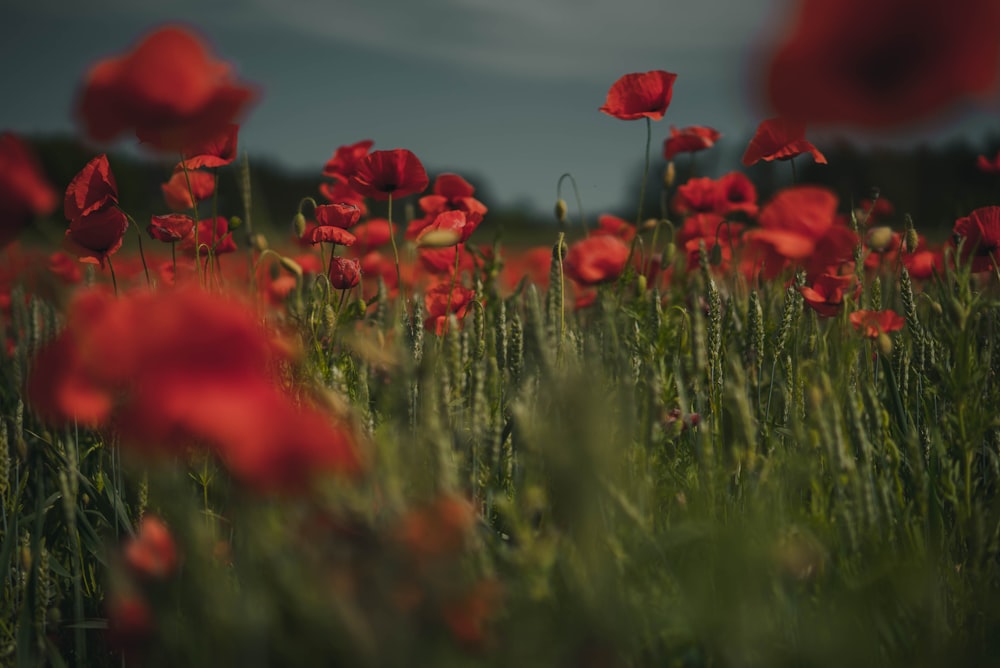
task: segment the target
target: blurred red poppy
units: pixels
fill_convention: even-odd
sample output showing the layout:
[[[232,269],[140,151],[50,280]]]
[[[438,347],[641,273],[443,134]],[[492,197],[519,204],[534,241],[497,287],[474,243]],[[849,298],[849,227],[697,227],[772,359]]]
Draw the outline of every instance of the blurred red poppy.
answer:
[[[799,0],[788,34],[776,50],[768,74],[768,91],[772,105],[780,115],[809,123],[836,123],[867,127],[881,127],[925,119],[971,97],[988,95],[995,89],[1000,61],[1000,4],[994,0],[967,0],[959,6],[937,0]]]
[[[168,208],[172,211],[178,212],[183,211],[190,211],[196,203],[211,197],[215,189],[215,178],[212,173],[201,171],[175,171],[167,183],[161,185],[161,189]],[[195,197],[192,201],[192,192]]]
[[[787,160],[803,153],[810,153],[817,164],[827,164],[826,158],[817,148],[805,139],[805,124],[782,118],[773,118],[762,121],[743,156],[742,162],[746,167],[760,161]]]
[[[746,232],[743,238],[753,251],[745,256],[752,264],[759,266],[762,262],[765,269],[764,278],[774,278],[789,261],[801,261],[815,253],[820,242],[834,224],[836,219],[837,197],[827,189],[815,186],[797,186],[782,190],[761,210],[758,220],[760,227]]]
[[[358,161],[349,182],[352,188],[361,194],[379,200],[384,200],[390,197],[398,198],[421,192],[427,188],[429,179],[423,166],[419,160],[411,151],[404,149],[374,151]]]
[[[428,315],[425,319],[424,324],[425,328],[434,331],[440,336],[448,331],[448,317],[453,313],[461,324],[469,306],[475,297],[475,292],[460,285],[453,285],[453,281],[446,281],[437,284],[429,289],[425,295],[425,310]]]
[[[600,235],[590,237],[574,243],[569,249],[564,261],[564,269],[567,276],[581,285],[588,286],[615,281],[625,269],[629,253],[629,246],[616,236]]]
[[[225,217],[218,216],[214,219],[206,219],[199,221],[197,229],[197,242],[200,247],[198,254],[204,257],[204,253],[209,249],[215,256],[236,251],[237,247],[229,228],[229,223]],[[195,234],[192,232],[183,239],[180,246],[188,255],[195,256]]]
[[[976,209],[967,216],[959,219],[954,223],[953,232],[956,241],[964,240],[962,247],[962,259],[967,262],[971,259],[972,271],[977,272],[992,271],[1000,262],[1000,213],[1000,206],[989,206]]]
[[[58,194],[46,178],[28,145],[12,133],[7,132],[0,134],[0,247],[4,246],[16,237],[32,217],[48,215],[53,212],[58,205]]]
[[[366,156],[375,142],[371,140],[363,140],[354,144],[338,147],[333,157],[323,166],[323,176],[333,177],[338,176],[348,179],[352,176],[358,162]]]
[[[905,319],[893,310],[874,311],[870,310],[859,310],[850,314],[849,319],[855,329],[861,332],[867,338],[876,339],[882,334],[900,330],[905,326]]]
[[[660,70],[641,73],[625,74],[614,83],[608,93],[605,104],[598,110],[621,120],[634,120],[645,117],[654,120],[661,120],[672,99],[672,87],[678,75]]]
[[[719,132],[709,127],[701,126],[692,126],[678,129],[671,125],[670,132],[670,137],[664,141],[663,158],[668,161],[673,159],[678,153],[687,152],[696,152],[708,149],[722,136]]]
[[[380,247],[390,243],[391,238],[390,225],[389,221],[383,218],[374,218],[358,224],[353,227],[351,233],[356,237],[357,243],[352,249],[352,253],[360,256]],[[393,223],[391,227],[393,234],[398,227]]]
[[[174,170],[208,168],[215,168],[231,164],[237,156],[237,148],[239,125],[231,122],[221,133],[198,145],[189,147],[184,150],[185,160],[176,166]]]
[[[978,170],[988,173],[1000,173],[1000,151],[998,151],[997,155],[991,160],[984,155],[979,155],[976,163]]]
[[[602,214],[598,219],[597,228],[592,232],[592,236],[608,235],[617,237],[628,243],[632,241],[636,234],[635,225],[619,217],[609,214]]]
[[[672,208],[678,213],[684,214],[703,213],[717,213],[720,206],[720,193],[717,182],[708,177],[694,177],[678,187],[671,201]]]
[[[28,384],[28,396],[39,416],[50,422],[78,421],[89,426],[114,425],[124,444],[138,452],[165,451],[183,455],[193,444],[207,445],[240,480],[264,490],[296,490],[319,472],[353,474],[359,470],[360,462],[350,432],[317,409],[287,395],[275,374],[289,353],[260,327],[258,314],[240,304],[199,289],[181,289],[160,293],[138,291],[117,299],[104,292],[89,291],[76,296],[68,311],[66,329],[36,357]]]
[[[141,521],[136,535],[127,542],[124,549],[125,561],[129,568],[140,577],[151,579],[163,579],[169,577],[174,571],[178,562],[178,552],[176,544],[167,526],[157,517],[150,515],[144,515]]]
[[[58,251],[49,256],[49,270],[67,284],[76,284],[82,281],[82,273],[78,262],[64,252]]]
[[[183,26],[167,26],[159,28],[141,39],[135,47],[125,55],[100,61],[90,69],[78,100],[76,112],[89,138],[102,142],[113,140],[124,132],[132,130],[142,142],[163,151],[183,151],[212,140],[220,135],[244,113],[255,97],[255,92],[249,87],[234,81],[228,64],[214,59],[200,38]]]

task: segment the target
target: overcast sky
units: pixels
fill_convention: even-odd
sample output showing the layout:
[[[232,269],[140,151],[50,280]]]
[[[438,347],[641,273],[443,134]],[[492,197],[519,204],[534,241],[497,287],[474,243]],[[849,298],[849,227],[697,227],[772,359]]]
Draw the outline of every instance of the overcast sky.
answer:
[[[337,146],[373,138],[376,148],[409,148],[432,170],[451,170],[485,179],[498,206],[525,203],[540,211],[551,210],[558,176],[570,171],[580,184],[585,206],[594,213],[628,206],[636,196],[626,186],[642,158],[645,123],[620,121],[597,112],[614,80],[628,72],[664,69],[678,74],[673,101],[664,120],[654,125],[653,154],[657,155],[671,125],[711,125],[724,133],[712,169],[718,172],[736,169],[748,135],[768,112],[755,100],[753,78],[760,68],[760,47],[777,32],[787,0],[423,0],[178,0],[164,3],[141,0],[36,0],[14,4],[7,0],[0,12],[0,128],[25,133],[75,130],[71,110],[75,91],[88,67],[97,59],[122,52],[151,27],[167,21],[185,21],[209,38],[217,57],[235,64],[241,79],[258,85],[264,94],[241,129],[241,148],[250,151],[251,162],[267,158],[290,167],[319,171]],[[991,120],[983,113],[953,120],[937,136],[981,136]]]

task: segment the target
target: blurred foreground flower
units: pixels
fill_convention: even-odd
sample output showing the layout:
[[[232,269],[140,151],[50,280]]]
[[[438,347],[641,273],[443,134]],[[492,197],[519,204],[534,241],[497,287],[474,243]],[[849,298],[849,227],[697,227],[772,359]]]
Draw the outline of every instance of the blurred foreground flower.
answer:
[[[58,204],[58,195],[46,178],[30,149],[22,140],[10,133],[2,133],[0,137],[0,248],[15,238],[32,217],[46,215],[53,212]]]
[[[134,131],[141,141],[163,151],[184,151],[219,137],[244,113],[255,97],[253,89],[234,80],[229,65],[214,59],[201,39],[185,27],[167,25],[147,35],[127,54],[97,62],[89,72],[78,100],[77,113],[89,138],[102,142],[111,141],[127,131]]]
[[[240,480],[265,490],[295,490],[320,473],[354,474],[361,468],[351,431],[314,407],[298,403],[281,388],[277,372],[288,353],[262,330],[254,313],[237,302],[191,289],[162,293],[141,292],[116,299],[98,290],[80,294],[69,308],[66,330],[38,355],[28,385],[28,396],[39,414],[51,422],[79,421],[83,425],[114,428],[134,451],[184,453],[193,445],[208,446]]]

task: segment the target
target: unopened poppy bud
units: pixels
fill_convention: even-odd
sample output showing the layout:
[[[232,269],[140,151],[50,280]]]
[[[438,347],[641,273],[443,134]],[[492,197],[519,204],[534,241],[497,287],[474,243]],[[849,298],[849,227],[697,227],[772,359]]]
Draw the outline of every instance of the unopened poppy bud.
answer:
[[[240,227],[243,222],[241,218],[237,216],[232,216],[229,220],[229,224],[228,229],[231,231],[236,229]]]
[[[266,238],[263,234],[258,234],[253,237],[253,246],[258,252],[262,252],[269,248],[269,244]]]
[[[676,243],[671,242],[666,245],[662,254],[662,266],[666,267],[672,264],[676,255]]]
[[[675,165],[673,161],[669,161],[665,170],[664,175],[664,184],[666,188],[671,188],[676,180],[676,170]]]
[[[305,233],[307,225],[305,217],[301,212],[296,214],[293,220],[293,231],[297,238],[302,238]]]
[[[906,251],[911,254],[916,252],[919,245],[919,236],[915,229],[910,226],[906,231],[905,241],[906,247]]]
[[[458,232],[448,229],[439,229],[435,230],[430,230],[420,235],[417,240],[417,246],[423,248],[442,248],[455,246],[460,242],[461,236]]]
[[[892,352],[893,345],[890,336],[882,331],[878,336],[877,342],[879,349],[883,356],[889,356]]]
[[[935,312],[935,314],[939,316],[943,314],[943,309],[940,303],[928,297],[927,300],[930,305],[931,309]],[[927,293],[924,293],[925,298]]]
[[[656,227],[658,222],[657,219],[651,218],[645,220],[642,224],[640,231],[645,231],[652,230]]]
[[[721,246],[716,242],[711,248],[709,256],[709,262],[713,267],[717,267],[721,264],[723,259]]]
[[[290,258],[282,256],[279,261],[282,267],[297,277],[301,278],[303,274],[303,270],[300,264],[294,260]]]
[[[647,280],[646,275],[640,274],[637,280],[637,290],[640,295],[645,294],[647,287]]]
[[[555,207],[555,215],[559,223],[565,223],[567,219],[567,213],[568,209],[565,200],[561,199],[557,200]]]
[[[878,226],[870,229],[867,236],[867,244],[870,249],[875,252],[882,252],[886,250],[892,242],[893,236],[893,232],[891,228],[887,226]]]

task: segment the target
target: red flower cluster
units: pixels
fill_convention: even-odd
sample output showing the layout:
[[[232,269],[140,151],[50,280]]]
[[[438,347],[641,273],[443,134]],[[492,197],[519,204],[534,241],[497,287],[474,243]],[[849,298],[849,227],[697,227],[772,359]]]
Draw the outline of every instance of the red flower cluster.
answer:
[[[287,353],[259,327],[257,315],[238,304],[194,289],[160,294],[143,292],[116,299],[96,290],[79,294],[68,311],[66,330],[38,355],[28,385],[28,397],[40,416],[54,422],[72,420],[94,427],[114,426],[124,442],[137,451],[170,451],[182,454],[190,445],[208,446],[241,481],[265,490],[292,490],[303,485],[315,474],[327,472],[354,474],[361,465],[351,433],[315,408],[300,405],[280,387],[276,374]]]
[[[486,206],[473,196],[475,191],[474,187],[459,175],[448,173],[437,176],[435,181],[432,194],[419,199],[418,204],[424,212],[424,217],[411,222],[406,234],[407,239],[418,240],[426,229],[453,230],[457,235],[456,243],[465,243],[482,221],[488,210]]]
[[[12,133],[2,133],[0,137],[0,247],[4,246],[16,237],[32,217],[47,215],[53,212],[58,204],[58,195],[46,178],[28,146]]]
[[[66,244],[69,250],[84,260],[104,264],[105,259],[120,249],[128,224],[127,216],[118,208],[118,196],[117,185],[106,156],[102,154],[90,161],[73,179],[66,190],[64,202],[64,213],[70,224],[66,234]]]
[[[103,142],[110,141],[127,131],[134,131],[141,141],[163,151],[189,151],[224,134],[231,123],[243,114],[256,95],[252,89],[233,80],[229,66],[213,58],[199,37],[184,27],[169,26],[158,29],[145,37],[128,54],[99,62],[91,68],[78,101],[77,114],[90,138]]]
[[[870,127],[888,126],[926,118],[956,103],[994,91],[1000,69],[1000,4],[994,0],[967,0],[959,7],[940,0],[800,0],[789,32],[776,51],[767,77],[771,104],[783,116],[806,122],[839,123]]]

